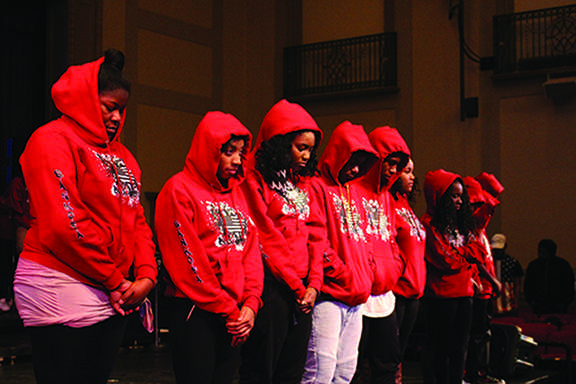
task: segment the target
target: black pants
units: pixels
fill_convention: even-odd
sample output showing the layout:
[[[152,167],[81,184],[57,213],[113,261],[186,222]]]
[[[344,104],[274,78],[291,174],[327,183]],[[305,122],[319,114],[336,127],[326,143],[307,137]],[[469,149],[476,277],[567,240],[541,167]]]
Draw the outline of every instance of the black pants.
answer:
[[[428,298],[423,300],[426,323],[426,341],[423,352],[423,368],[424,384],[462,384],[472,315],[472,297],[463,297],[461,298]]]
[[[491,300],[487,299],[473,298],[473,313],[472,320],[466,365],[466,378],[470,381],[484,374],[488,373],[488,344],[490,337],[490,324],[491,318],[488,310]]]
[[[126,322],[126,318],[118,315],[91,326],[79,328],[57,325],[37,327],[28,327],[31,337],[34,370],[37,384],[46,384],[66,383],[71,384],[85,383],[94,384],[106,384],[113,368],[118,351],[123,339]]]
[[[370,383],[374,384],[395,383],[395,378],[401,358],[397,321],[395,311],[391,315],[381,318],[371,318],[363,315],[363,326],[359,349],[359,356],[357,370],[353,382],[358,383],[362,381],[362,376],[360,370],[363,369],[363,361],[367,358],[369,365],[369,371]]]
[[[262,297],[264,305],[259,312],[253,329],[242,351],[242,363],[240,369],[240,384],[286,384],[290,383],[299,384],[303,375],[312,323],[312,314],[304,314],[297,308],[295,296],[289,288],[272,278],[266,278]]]
[[[240,361],[240,348],[231,347],[232,337],[227,331],[225,320],[222,316],[202,310],[196,307],[191,314],[192,302],[186,299],[171,298],[166,300],[170,315],[170,333],[173,367],[177,384],[232,384]]]
[[[419,299],[409,299],[402,296],[396,295],[396,299],[395,310],[399,333],[399,339],[401,355],[403,357],[411,334],[414,326],[417,319],[419,307]]]

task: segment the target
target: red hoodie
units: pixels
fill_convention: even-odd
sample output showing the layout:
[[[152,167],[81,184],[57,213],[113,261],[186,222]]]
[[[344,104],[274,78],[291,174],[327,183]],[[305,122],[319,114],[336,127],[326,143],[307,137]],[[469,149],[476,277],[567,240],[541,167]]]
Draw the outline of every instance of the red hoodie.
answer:
[[[71,66],[53,86],[52,95],[56,107],[62,112],[63,116],[37,129],[31,137],[20,160],[29,194],[31,215],[30,228],[26,236],[22,257],[59,271],[88,284],[114,289],[129,275],[130,267],[134,267],[134,277],[156,279],[156,264],[151,230],[146,223],[143,209],[140,203],[140,168],[131,154],[118,140],[123,124],[123,120],[114,139],[109,141],[103,121],[98,93],[98,74],[102,59],[79,66]]]
[[[310,246],[313,257],[322,257],[324,277],[321,296],[326,296],[350,306],[354,306],[364,303],[370,295],[373,277],[372,262],[367,248],[366,219],[357,185],[349,182],[342,186],[338,180],[338,174],[355,151],[365,151],[373,156],[359,171],[363,176],[377,160],[377,153],[372,147],[362,126],[352,124],[347,121],[335,128],[319,162],[321,176],[312,180],[310,184],[311,205],[310,222]]]
[[[426,250],[425,257],[427,268],[427,294],[433,297],[453,298],[458,297],[471,297],[475,294],[472,282],[476,269],[468,260],[472,258],[480,261],[484,259],[487,249],[475,238],[465,238],[461,234],[450,235],[439,232],[431,223],[437,204],[455,180],[462,180],[459,175],[441,170],[427,172],[424,184],[424,191],[427,204],[427,211],[422,218],[422,222],[426,230]]]
[[[424,227],[414,213],[407,199],[404,195],[398,195],[395,205],[397,235],[396,240],[405,263],[405,268],[402,275],[393,290],[395,294],[412,299],[418,299],[423,295],[426,281],[426,266],[424,258],[426,240],[426,233]]]
[[[174,291],[166,294],[178,297],[186,297],[203,310],[218,314],[230,320],[237,319],[241,306],[247,306],[256,313],[262,304],[260,298],[263,284],[263,273],[256,229],[248,213],[248,208],[239,185],[243,178],[242,167],[237,175],[229,180],[228,188],[223,187],[216,176],[222,147],[233,135],[251,137],[250,132],[232,115],[219,112],[209,112],[203,118],[196,129],[183,170],[172,177],[166,182],[157,198],[155,220],[156,233],[164,264],[174,286]]]
[[[479,206],[473,213],[475,221],[477,225],[478,237],[486,249],[486,254],[482,262],[487,271],[493,276],[495,276],[495,271],[494,262],[489,241],[486,232],[486,228],[496,206],[499,205],[499,201],[493,197],[486,191],[482,187],[481,183],[472,177],[468,176],[463,178],[464,183],[467,189],[470,199],[471,204],[478,204]],[[493,288],[488,279],[478,273],[476,278],[480,285],[480,291],[476,293],[479,298],[488,299],[493,295]]]
[[[301,180],[295,185],[287,176],[288,170],[283,171],[286,176],[284,182],[278,181],[269,186],[255,168],[252,161],[252,167],[248,170],[246,180],[242,185],[251,213],[259,232],[259,239],[266,267],[279,280],[288,285],[298,299],[302,299],[307,287],[315,288],[320,293],[322,281],[322,258],[311,259],[307,246],[309,234],[307,224],[310,212],[308,193],[305,188],[306,180]],[[262,122],[254,150],[251,155],[254,158],[262,143],[275,136],[303,130],[309,130],[315,133],[318,146],[322,133],[311,116],[301,106],[282,100],[271,108]]]
[[[362,197],[362,203],[367,219],[367,233],[369,240],[368,250],[370,259],[374,262],[372,267],[374,273],[371,294],[375,296],[381,295],[391,290],[396,284],[405,267],[404,261],[401,256],[395,239],[397,234],[396,229],[396,221],[394,209],[394,199],[388,190],[399,176],[398,172],[387,182],[385,186],[381,187],[381,178],[383,162],[390,154],[399,152],[409,157],[410,152],[405,142],[397,130],[386,126],[377,128],[369,134],[370,142],[379,155],[379,160],[375,166],[370,169],[366,176],[358,181]]]

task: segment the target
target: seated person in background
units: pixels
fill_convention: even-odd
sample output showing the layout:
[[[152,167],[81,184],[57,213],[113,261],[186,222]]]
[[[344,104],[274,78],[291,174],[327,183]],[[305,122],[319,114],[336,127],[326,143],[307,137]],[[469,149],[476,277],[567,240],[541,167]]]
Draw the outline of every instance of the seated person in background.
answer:
[[[538,245],[538,257],[530,262],[526,271],[524,286],[524,293],[527,301],[535,314],[565,313],[573,300],[575,295],[574,286],[574,273],[570,263],[556,255],[557,245],[552,239],[542,239]]]
[[[494,299],[493,306],[493,314],[498,316],[503,315],[517,315],[519,306],[519,301],[521,285],[521,280],[523,276],[523,270],[519,261],[506,253],[507,245],[505,234],[498,233],[492,236],[491,243],[492,253],[496,269],[496,274],[502,285],[502,290],[500,295]]]

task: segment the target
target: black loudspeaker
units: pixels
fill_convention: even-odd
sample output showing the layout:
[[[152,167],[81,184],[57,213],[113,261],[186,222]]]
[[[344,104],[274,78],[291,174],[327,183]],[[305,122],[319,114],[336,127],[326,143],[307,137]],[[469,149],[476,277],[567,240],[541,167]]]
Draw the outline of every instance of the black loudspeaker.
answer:
[[[477,118],[479,114],[479,110],[478,97],[468,97],[468,98],[463,99],[461,109],[462,107],[462,111],[466,118]]]

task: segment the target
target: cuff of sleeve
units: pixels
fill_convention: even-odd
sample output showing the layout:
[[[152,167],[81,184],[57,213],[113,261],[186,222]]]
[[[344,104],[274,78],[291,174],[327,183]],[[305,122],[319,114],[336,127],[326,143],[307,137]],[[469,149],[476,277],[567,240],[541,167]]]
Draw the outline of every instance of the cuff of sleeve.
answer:
[[[116,270],[108,279],[102,282],[105,288],[111,291],[118,287],[122,282],[124,279],[123,275],[118,271]]]
[[[240,310],[236,307],[231,313],[226,316],[226,320],[228,321],[232,321],[237,319],[238,318],[240,314]]]
[[[255,314],[257,314],[259,309],[260,309],[262,304],[261,299],[255,296],[250,296],[248,297],[247,297],[243,304],[243,305],[248,307],[252,309],[253,310]]]
[[[150,265],[141,265],[135,272],[135,278],[137,279],[148,278],[153,281],[154,284],[158,283],[157,282],[157,271],[155,267]]]

